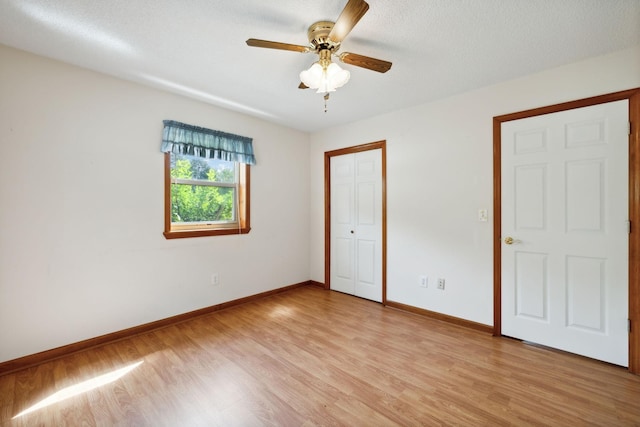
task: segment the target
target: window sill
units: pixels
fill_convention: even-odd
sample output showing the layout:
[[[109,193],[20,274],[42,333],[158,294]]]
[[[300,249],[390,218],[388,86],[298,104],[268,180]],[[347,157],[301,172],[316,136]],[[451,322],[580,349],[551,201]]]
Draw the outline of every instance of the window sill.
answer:
[[[212,236],[227,235],[248,234],[252,228],[244,228],[240,229],[234,228],[227,228],[225,229],[210,229],[169,231],[163,232],[164,237],[168,239],[191,238]]]

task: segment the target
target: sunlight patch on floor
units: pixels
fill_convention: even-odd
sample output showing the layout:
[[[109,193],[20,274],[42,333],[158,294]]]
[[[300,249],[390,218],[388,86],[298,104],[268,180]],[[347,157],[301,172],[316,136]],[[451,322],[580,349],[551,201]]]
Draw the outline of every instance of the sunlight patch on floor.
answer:
[[[275,308],[269,313],[270,317],[278,318],[279,317],[292,317],[295,313],[295,309],[285,306],[279,306]]]
[[[141,365],[145,361],[140,361],[127,366],[68,387],[58,391],[13,417],[15,419],[48,406],[89,391],[113,382],[117,380]]]

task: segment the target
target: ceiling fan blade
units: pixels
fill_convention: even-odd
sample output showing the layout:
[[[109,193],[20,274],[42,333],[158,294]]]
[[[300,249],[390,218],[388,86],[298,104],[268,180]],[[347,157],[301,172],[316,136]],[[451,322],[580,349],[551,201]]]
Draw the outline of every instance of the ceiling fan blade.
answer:
[[[343,62],[347,64],[356,66],[372,70],[377,72],[384,73],[388,71],[391,67],[393,63],[386,61],[357,54],[346,52],[339,55],[339,59]]]
[[[341,13],[333,27],[328,37],[334,42],[339,43],[345,38],[364,15],[370,7],[364,0],[349,0],[347,4]]]
[[[248,46],[257,47],[284,50],[300,52],[308,52],[310,51],[309,47],[300,45],[296,45],[284,43],[263,40],[251,38],[245,41]]]
[[[304,83],[301,82],[298,87],[300,89],[308,89],[308,85],[307,87]]]

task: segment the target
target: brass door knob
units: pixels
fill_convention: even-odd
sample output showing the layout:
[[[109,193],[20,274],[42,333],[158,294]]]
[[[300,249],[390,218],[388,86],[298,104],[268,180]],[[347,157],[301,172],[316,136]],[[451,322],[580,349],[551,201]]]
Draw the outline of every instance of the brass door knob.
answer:
[[[504,240],[504,242],[508,245],[510,245],[514,243],[516,241],[511,237],[506,237]]]

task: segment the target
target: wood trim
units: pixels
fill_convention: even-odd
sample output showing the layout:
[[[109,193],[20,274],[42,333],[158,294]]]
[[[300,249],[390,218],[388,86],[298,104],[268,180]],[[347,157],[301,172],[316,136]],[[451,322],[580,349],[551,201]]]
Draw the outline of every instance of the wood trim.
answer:
[[[164,233],[166,238],[166,233],[171,232],[171,195],[170,158],[170,153],[164,153]]]
[[[330,192],[331,184],[331,174],[330,163],[331,157],[373,150],[377,149],[381,149],[382,163],[381,162],[382,174],[382,304],[386,304],[386,292],[387,286],[386,282],[387,270],[387,231],[386,222],[387,218],[386,211],[387,207],[386,198],[386,140],[374,142],[335,150],[324,152],[324,183],[325,187],[324,198],[325,237],[324,242],[325,246],[325,280],[324,289],[330,289],[330,258],[331,252],[330,245],[331,227],[330,223],[331,213],[331,208],[330,204],[331,196]]]
[[[386,173],[386,142],[381,146],[382,154],[382,198],[382,242],[383,240],[382,252],[382,304],[387,305],[387,282],[386,280],[387,274],[387,211],[386,184],[387,180]]]
[[[250,195],[251,179],[251,166],[247,164],[242,164],[241,167],[244,171],[241,168],[240,178],[239,201],[239,208],[243,213],[240,219],[241,230],[246,230],[246,234],[251,230],[250,221],[250,203],[251,199]]]
[[[629,333],[629,371],[635,374],[640,374],[640,145],[640,89],[637,89],[629,98],[629,114],[631,125],[631,130],[629,138],[629,217],[632,224],[632,231],[629,237],[629,316],[631,324],[631,329]]]
[[[243,228],[239,229],[234,227],[234,228],[207,229],[199,230],[194,230],[174,231],[164,232],[163,234],[166,239],[190,238],[201,237],[227,235],[248,234],[251,229],[249,228]]]
[[[493,336],[502,336],[501,329],[501,234],[501,155],[501,122],[498,118],[494,117],[493,122],[493,171],[494,175],[493,180],[493,190],[494,194],[493,207],[493,224],[494,230],[493,245],[494,257],[493,255],[494,281],[493,291],[494,299],[494,311]]]
[[[330,157],[367,151],[373,150],[386,147],[386,140],[380,140],[382,141],[373,142],[355,146],[343,148],[325,152],[325,159],[328,155]]]
[[[640,87],[627,90],[579,100],[493,117],[494,207],[494,317],[493,335],[501,335],[501,178],[501,124],[508,121],[622,100],[629,99],[629,118],[632,128],[629,137],[629,218],[633,226],[629,239],[629,318],[632,326],[629,335],[629,372],[640,375],[640,154],[638,145],[640,141]]]
[[[483,324],[452,316],[419,308],[414,306],[408,305],[393,301],[387,300],[387,306],[393,308],[409,312],[430,318],[468,328],[491,334],[493,333],[493,327],[489,325]]]
[[[325,152],[324,157],[324,212],[325,226],[324,247],[325,251],[324,258],[325,262],[324,275],[324,286],[326,290],[330,289],[330,253],[331,255],[330,247],[331,225],[331,214],[330,199],[331,201],[330,192],[331,184],[330,161],[331,155],[327,152]]]
[[[310,285],[318,287],[325,289],[326,288],[324,283],[318,282],[319,281],[310,280],[309,283]]]
[[[640,87],[608,94],[577,100],[522,111],[494,117],[494,121],[504,122],[509,121],[563,111],[585,107],[600,104],[617,101],[631,98],[640,91]]]
[[[107,344],[130,338],[137,335],[181,323],[200,316],[261,299],[266,297],[306,286],[314,285],[318,282],[306,281],[295,284],[215,305],[152,322],[92,338],[38,353],[0,363],[0,376],[47,362],[79,352]]]

